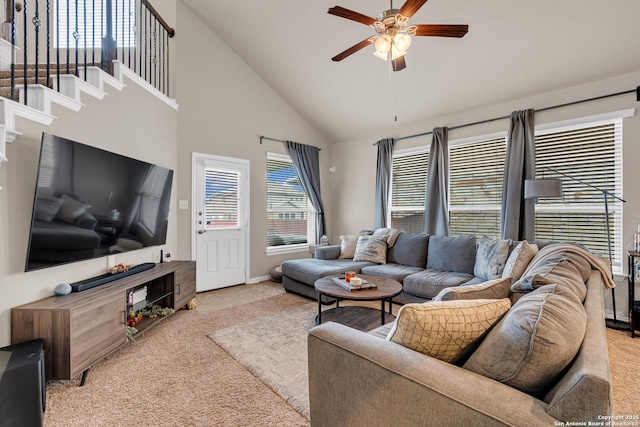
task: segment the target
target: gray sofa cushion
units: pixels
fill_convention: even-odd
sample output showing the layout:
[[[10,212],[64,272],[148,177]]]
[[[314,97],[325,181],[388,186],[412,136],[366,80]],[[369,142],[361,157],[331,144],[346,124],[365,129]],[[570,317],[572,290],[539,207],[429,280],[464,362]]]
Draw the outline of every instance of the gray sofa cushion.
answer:
[[[474,278],[473,274],[430,269],[425,270],[408,276],[403,280],[403,290],[407,293],[425,298],[434,298],[443,289],[449,287],[458,286]]]
[[[314,255],[316,259],[323,259],[327,260],[332,259],[338,259],[340,255],[341,251],[341,245],[331,245],[327,246],[318,246],[315,250]]]
[[[361,273],[367,275],[380,276],[392,279],[402,283],[403,279],[409,275],[423,270],[423,268],[410,266],[399,264],[386,264],[384,265],[380,265],[366,266],[361,269]]]
[[[359,273],[362,267],[368,266],[374,264],[367,262],[355,262],[349,259],[331,260],[305,259],[288,260],[282,263],[282,271],[283,275],[302,283],[313,286],[316,280],[322,277],[333,275],[337,275],[342,272],[351,271]]]
[[[441,270],[462,273],[467,273],[473,277],[476,254],[476,238],[474,235],[453,237],[432,235],[429,239],[427,265],[427,269]]]
[[[394,246],[388,249],[387,258],[387,262],[406,265],[408,266],[424,268],[426,266],[428,249],[429,235],[425,234],[413,234],[401,233],[396,239]]]
[[[466,283],[460,286],[443,289],[433,300],[436,301],[461,300],[474,299],[499,299],[508,298],[511,285],[511,278],[505,278],[495,279],[479,284],[470,285]]]
[[[585,335],[587,320],[585,308],[575,294],[563,285],[546,285],[529,294],[522,297],[490,332],[464,365],[464,368],[508,385],[537,397],[543,397],[575,357],[583,341]]]

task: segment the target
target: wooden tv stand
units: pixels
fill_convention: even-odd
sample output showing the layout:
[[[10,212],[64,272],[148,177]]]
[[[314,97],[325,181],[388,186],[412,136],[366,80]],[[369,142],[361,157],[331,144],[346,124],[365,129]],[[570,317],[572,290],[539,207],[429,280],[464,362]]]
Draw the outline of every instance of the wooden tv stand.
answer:
[[[150,269],[80,292],[75,292],[62,297],[53,296],[12,308],[11,313],[11,342],[15,344],[39,338],[43,339],[47,379],[71,379],[83,372],[83,383],[87,371],[91,366],[126,343],[126,317],[133,308],[128,299],[129,293],[147,286],[147,299],[161,306],[177,309],[185,305],[196,296],[195,261],[173,261],[166,263],[161,263]],[[162,317],[142,319],[135,327],[141,332],[156,324]]]

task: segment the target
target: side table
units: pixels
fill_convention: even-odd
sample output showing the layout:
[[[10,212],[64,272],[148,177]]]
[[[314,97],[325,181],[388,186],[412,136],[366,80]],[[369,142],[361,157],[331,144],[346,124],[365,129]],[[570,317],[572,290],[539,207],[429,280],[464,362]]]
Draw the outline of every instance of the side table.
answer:
[[[635,268],[636,258],[640,263],[640,252],[628,250],[628,270],[629,292],[629,309],[630,317],[629,315],[631,334],[632,338],[636,337],[635,331],[640,329],[640,301],[635,301],[635,283],[636,279],[635,274]]]

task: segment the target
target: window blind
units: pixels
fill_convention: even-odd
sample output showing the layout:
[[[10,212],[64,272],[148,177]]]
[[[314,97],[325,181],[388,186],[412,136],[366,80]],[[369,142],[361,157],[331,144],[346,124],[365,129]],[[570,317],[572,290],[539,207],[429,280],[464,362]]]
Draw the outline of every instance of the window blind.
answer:
[[[422,150],[402,154],[394,154],[393,159],[390,192],[390,202],[388,208],[388,224],[393,228],[400,228],[409,233],[421,233],[424,229],[424,210],[426,199],[426,189],[428,162],[428,151]]]
[[[57,40],[58,34],[57,30],[53,30],[54,45],[60,48],[75,48],[77,44],[73,35],[77,28],[78,34],[78,48],[84,48],[86,42],[87,48],[101,48],[101,38],[106,34],[106,0],[56,0],[52,7],[54,12],[58,11],[60,19],[52,21],[59,24],[59,40]],[[132,47],[136,45],[136,33],[135,29],[137,4],[139,0],[112,0],[112,18],[115,22],[112,27],[113,35],[118,47]]]
[[[568,241],[579,242],[595,254],[608,257],[608,250],[604,198],[603,193],[585,184],[558,174],[545,168],[549,167],[619,196],[622,194],[621,156],[622,148],[622,123],[621,118],[602,123],[586,125],[576,128],[547,132],[536,136],[536,144],[537,178],[558,178],[562,180],[563,199],[538,199],[536,205],[536,238],[542,240]],[[613,265],[616,272],[621,271],[622,263],[621,247],[622,209],[621,203],[610,196],[608,201]]]
[[[494,138],[450,147],[450,181],[449,222],[451,235],[467,235],[472,234],[480,236],[486,235],[497,239],[500,234],[500,215],[504,166],[506,151],[505,138]]]
[[[241,226],[241,220],[240,216],[241,208],[240,204],[241,196],[241,175],[239,171],[230,171],[207,167],[204,172],[205,198],[204,211],[205,229],[216,229]]]
[[[283,157],[276,157],[272,155],[267,157],[267,243],[269,247],[300,244],[306,244],[314,239],[315,233],[314,226],[315,220],[309,221],[312,217],[306,194],[303,189],[291,160]]]

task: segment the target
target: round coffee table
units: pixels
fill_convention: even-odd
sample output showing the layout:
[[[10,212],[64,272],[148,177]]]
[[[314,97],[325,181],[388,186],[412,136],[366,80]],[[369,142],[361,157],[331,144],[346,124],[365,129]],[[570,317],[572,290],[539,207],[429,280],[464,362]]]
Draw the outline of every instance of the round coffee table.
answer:
[[[314,287],[318,293],[318,314],[315,320],[316,326],[325,321],[334,321],[365,332],[383,324],[393,321],[395,317],[392,313],[392,298],[396,296],[402,292],[402,286],[398,281],[378,276],[356,275],[377,286],[376,288],[350,291],[335,283],[333,279],[338,276],[331,276],[320,278],[314,283]],[[381,301],[381,309],[361,306],[339,306],[340,300],[365,301]],[[321,294],[336,299],[336,307],[322,311]],[[385,301],[389,302],[388,314],[385,310]]]

